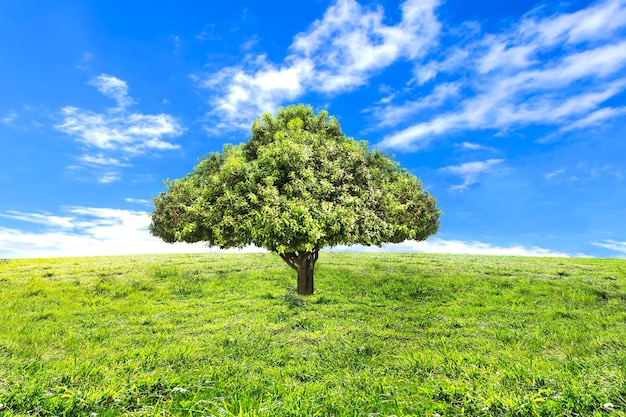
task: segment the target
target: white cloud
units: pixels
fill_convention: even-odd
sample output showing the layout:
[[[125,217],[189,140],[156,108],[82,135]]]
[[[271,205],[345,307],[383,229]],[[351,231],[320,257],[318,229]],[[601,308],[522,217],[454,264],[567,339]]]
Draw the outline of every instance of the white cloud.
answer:
[[[465,150],[482,150],[495,151],[496,149],[482,145],[474,143],[468,142],[462,142],[462,143],[458,145],[460,147]]]
[[[88,84],[97,88],[99,92],[108,97],[115,99],[118,104],[118,109],[122,110],[135,102],[128,95],[128,87],[126,82],[115,77],[106,74],[102,74],[90,80]]]
[[[126,82],[110,75],[103,74],[89,81],[89,85],[96,87],[102,94],[116,101],[117,107],[108,109],[106,113],[99,113],[70,106],[64,107],[61,111],[63,121],[54,127],[69,135],[82,144],[90,151],[96,151],[78,157],[79,167],[91,167],[102,168],[106,166],[124,167],[130,165],[126,162],[130,156],[137,155],[150,150],[170,150],[179,148],[179,145],[171,143],[168,138],[180,136],[185,130],[173,116],[166,114],[146,114],[130,111],[128,107],[136,103],[128,94],[128,87]],[[98,181],[103,184],[121,179],[119,171],[110,171],[98,174]]]
[[[181,135],[183,130],[174,117],[165,114],[153,115],[146,115],[137,113],[116,115],[112,114],[100,114],[68,106],[62,109],[64,120],[62,124],[54,127],[72,136],[85,145],[103,150],[124,152],[126,154],[138,154],[150,149],[176,149],[180,147],[162,139],[167,136],[175,137]]]
[[[0,118],[0,121],[3,123],[8,124],[12,122],[18,115],[16,112],[12,111],[8,113],[4,116],[5,117]]]
[[[594,242],[593,245],[601,247],[612,250],[620,253],[622,257],[626,257],[626,242],[622,242],[608,239],[601,242]]]
[[[377,145],[384,148],[394,148],[408,150],[416,150],[426,146],[434,139],[433,136],[451,130],[455,127],[463,126],[465,117],[473,117],[468,111],[468,115],[458,115],[452,114],[441,116],[427,122],[420,123],[387,136]],[[471,113],[476,110],[470,110]]]
[[[448,240],[437,238],[431,238],[427,240],[419,242],[415,241],[406,241],[402,243],[385,245],[381,247],[347,246],[339,246],[329,250],[334,251],[378,252],[404,252],[427,253],[456,254],[492,255],[501,256],[528,256],[551,257],[581,257],[585,255],[579,253],[571,254],[534,246],[528,246],[516,245],[505,247],[490,244],[477,241],[470,241]]]
[[[622,106],[620,107],[607,107],[594,111],[586,116],[572,123],[562,127],[558,132],[565,132],[573,130],[582,129],[594,126],[599,126],[606,122],[607,120],[614,119],[626,113],[626,106]]]
[[[79,161],[89,165],[117,166],[121,167],[130,166],[130,164],[125,163],[115,158],[107,157],[102,154],[97,154],[95,155],[85,155],[78,157]]]
[[[303,94],[305,89],[302,81],[309,78],[309,74],[312,70],[312,64],[307,61],[296,62],[292,65],[279,68],[267,62],[265,56],[258,56],[254,65],[258,68],[254,74],[249,74],[241,67],[229,67],[213,75],[211,79],[206,79],[201,82],[201,86],[222,91],[213,101],[214,114],[219,115],[220,123],[214,128],[220,131],[227,129],[249,129],[250,121],[267,111],[274,111],[284,100],[293,100]]]
[[[419,85],[422,85],[436,77],[439,72],[449,72],[463,66],[470,59],[471,51],[463,49],[457,46],[452,46],[448,52],[444,60],[439,62],[435,61],[431,61],[424,63],[418,63],[414,69],[415,79]]]
[[[125,201],[129,203],[152,206],[152,201],[145,199],[126,198]]]
[[[454,82],[465,96],[451,109],[415,106],[415,99],[399,104],[392,103],[380,109],[381,114],[405,114],[396,121],[412,124],[386,136],[379,146],[400,149],[417,149],[426,145],[438,135],[463,130],[489,129],[506,130],[535,124],[556,126],[559,132],[601,124],[624,113],[621,108],[612,109],[604,107],[606,102],[626,90],[626,79],[623,74],[626,67],[626,42],[621,35],[626,25],[626,1],[603,1],[577,12],[542,17],[543,8],[533,12],[506,32],[486,35],[477,32],[471,40],[461,39],[459,44],[446,51],[441,61],[431,61],[416,67],[416,77],[426,97],[436,96],[437,87]],[[445,76],[445,83],[436,83],[439,75]],[[388,126],[387,119],[382,117],[380,127]]]
[[[73,227],[72,217],[66,216],[58,216],[45,213],[44,214],[36,213],[26,213],[10,210],[0,214],[0,217],[26,222],[39,224],[54,228],[68,229]]]
[[[474,184],[477,183],[480,176],[493,171],[494,167],[500,164],[505,160],[501,159],[490,159],[483,161],[469,162],[454,166],[450,166],[442,168],[439,170],[459,176],[463,179],[463,184],[452,186],[451,189],[453,191],[457,190],[461,191]]]
[[[220,251],[214,248],[207,248],[203,243],[189,244],[167,244],[149,234],[148,229],[150,218],[148,212],[117,209],[72,206],[63,208],[63,216],[43,213],[3,212],[0,216],[33,224],[45,226],[43,230],[34,231],[0,226],[0,258],[28,258],[51,257],[141,254],[166,253],[192,253]],[[351,251],[370,252],[374,251],[465,254],[519,256],[585,256],[581,254],[571,254],[538,247],[516,245],[503,247],[475,241],[444,240],[437,237],[422,242],[408,241],[398,244],[386,245],[382,247],[338,246],[327,250],[334,251]],[[604,245],[619,247],[626,253],[626,242],[605,241]],[[264,252],[264,250],[256,247],[246,247],[243,252]],[[227,252],[242,252],[236,249]]]
[[[251,50],[258,44],[259,40],[259,36],[255,34],[244,42],[241,46],[241,50],[247,51]]]
[[[545,176],[547,179],[551,179],[561,175],[565,173],[566,171],[566,169],[562,168],[555,171],[545,174]]]
[[[322,82],[317,87],[323,92],[333,92],[337,90],[349,90],[366,82],[373,72],[386,67],[400,58],[413,59],[423,54],[439,30],[439,24],[434,15],[434,9],[439,2],[431,1],[408,0],[401,5],[402,19],[398,24],[391,26],[384,24],[384,12],[381,6],[374,10],[368,10],[355,1],[341,0],[328,9],[322,19],[313,23],[309,30],[296,36],[291,48],[294,54],[317,63],[317,79]]]
[[[97,181],[102,184],[107,184],[121,180],[121,173],[114,171],[110,171],[103,174],[98,177]]]
[[[384,12],[381,6],[373,9],[362,6],[354,0],[339,0],[328,9],[322,19],[315,21],[308,30],[296,35],[283,62],[278,64],[268,62],[265,55],[249,55],[242,66],[229,67],[202,79],[197,78],[200,86],[214,91],[216,95],[212,101],[213,110],[208,116],[221,120],[220,124],[209,130],[249,128],[249,122],[266,111],[274,111],[278,106],[296,99],[307,92],[318,92],[333,94],[349,91],[366,83],[371,77],[398,60],[411,60],[423,56],[440,30],[434,12],[438,0],[407,0],[401,5],[402,19],[395,26],[384,23]]]
[[[76,207],[64,207],[64,216],[36,213],[6,212],[0,214],[3,217],[45,226],[44,230],[30,231],[14,228],[0,227],[0,258],[26,258],[72,256],[119,255],[134,254],[167,253],[192,253],[214,251],[201,243],[193,244],[168,244],[150,235],[148,231],[150,221],[149,212],[102,208]],[[262,251],[257,248],[248,248],[243,251]]]
[[[395,126],[405,121],[409,117],[423,110],[435,107],[439,107],[447,101],[458,96],[461,85],[456,82],[451,83],[443,83],[438,85],[433,89],[432,93],[418,100],[405,102],[401,105],[393,105],[383,106],[379,108],[374,108],[372,111],[375,117],[379,120],[378,125],[381,127],[388,127]],[[384,101],[380,104],[386,104],[390,101]]]
[[[526,38],[538,38],[540,42],[550,45],[558,43],[574,44],[587,41],[610,38],[615,31],[626,26],[626,12],[624,0],[612,0],[597,3],[585,9],[569,14],[558,15],[543,19],[538,16],[531,15],[520,25],[519,33]]]

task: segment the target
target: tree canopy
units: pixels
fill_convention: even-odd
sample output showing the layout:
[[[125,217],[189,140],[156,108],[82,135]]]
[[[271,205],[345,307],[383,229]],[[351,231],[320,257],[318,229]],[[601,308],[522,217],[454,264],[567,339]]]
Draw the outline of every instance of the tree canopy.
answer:
[[[212,246],[227,248],[254,245],[278,253],[287,264],[298,271],[298,293],[313,294],[313,272],[320,248],[339,245],[378,245],[413,240],[424,240],[438,231],[440,212],[433,197],[423,190],[420,180],[381,151],[368,149],[367,143],[346,137],[336,119],[323,110],[316,115],[310,106],[298,105],[279,109],[276,116],[266,113],[254,122],[250,141],[237,145],[225,145],[222,152],[206,155],[186,177],[166,182],[168,190],[154,199],[155,209],[152,214],[151,233],[167,242],[205,242]]]

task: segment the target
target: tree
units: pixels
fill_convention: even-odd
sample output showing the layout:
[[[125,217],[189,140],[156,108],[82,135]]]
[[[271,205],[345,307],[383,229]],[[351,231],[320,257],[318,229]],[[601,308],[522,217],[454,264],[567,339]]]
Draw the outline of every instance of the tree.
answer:
[[[314,291],[314,268],[321,248],[343,244],[379,245],[407,240],[424,240],[438,231],[440,212],[433,197],[423,190],[420,180],[381,151],[368,149],[367,143],[346,137],[335,118],[322,111],[316,115],[310,106],[298,105],[279,109],[275,117],[267,112],[253,123],[250,141],[237,145],[225,145],[222,153],[212,153],[202,159],[190,174],[181,179],[166,182],[167,191],[154,198],[155,209],[152,214],[151,233],[167,242],[204,242],[221,248],[242,247],[252,244],[277,253],[298,274],[298,293],[306,296]]]

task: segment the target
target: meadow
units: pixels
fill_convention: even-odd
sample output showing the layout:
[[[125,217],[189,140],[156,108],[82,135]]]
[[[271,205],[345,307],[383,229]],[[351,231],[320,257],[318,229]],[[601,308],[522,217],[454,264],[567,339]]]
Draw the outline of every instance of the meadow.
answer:
[[[316,267],[314,296],[296,296],[295,273],[274,254],[214,254],[0,260],[0,416],[377,416],[626,416],[626,260],[463,256],[383,253],[361,254],[322,252]]]

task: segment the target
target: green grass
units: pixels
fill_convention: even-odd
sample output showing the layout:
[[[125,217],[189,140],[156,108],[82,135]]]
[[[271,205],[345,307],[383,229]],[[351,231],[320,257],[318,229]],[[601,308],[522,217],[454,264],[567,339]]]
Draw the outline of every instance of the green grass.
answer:
[[[322,253],[316,269],[316,293],[306,299],[295,295],[295,274],[276,255],[185,255],[14,260],[0,260],[0,413],[5,416],[308,416],[454,416],[626,416],[626,260],[524,258],[397,254],[354,254]]]

